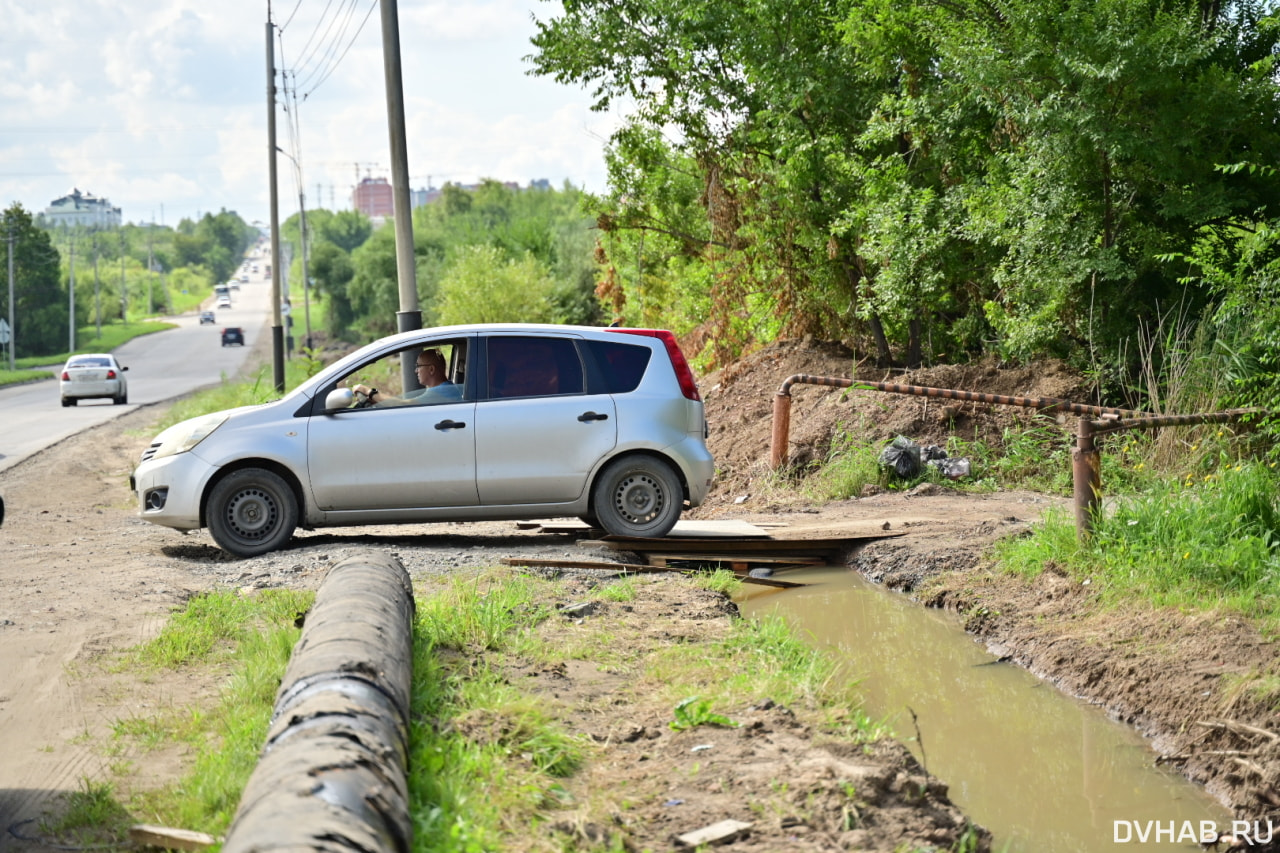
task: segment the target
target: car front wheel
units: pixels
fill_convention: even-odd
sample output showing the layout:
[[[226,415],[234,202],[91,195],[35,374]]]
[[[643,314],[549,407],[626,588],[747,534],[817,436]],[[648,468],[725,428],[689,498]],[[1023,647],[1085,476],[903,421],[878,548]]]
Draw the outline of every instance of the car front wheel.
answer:
[[[653,456],[631,456],[613,461],[603,471],[593,486],[592,501],[593,514],[605,531],[613,535],[648,538],[664,537],[674,526],[682,510],[683,496],[679,478],[668,463]]]
[[[249,468],[233,472],[221,480],[211,491],[206,508],[207,523],[212,536],[219,546],[233,555],[244,557],[256,556],[282,547],[292,536],[298,521],[298,506],[294,493],[284,479],[269,470]]]

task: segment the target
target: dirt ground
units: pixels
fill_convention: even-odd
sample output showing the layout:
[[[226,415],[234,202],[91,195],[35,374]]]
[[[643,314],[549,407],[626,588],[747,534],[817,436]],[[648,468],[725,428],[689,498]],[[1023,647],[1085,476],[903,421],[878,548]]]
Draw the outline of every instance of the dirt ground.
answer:
[[[119,757],[102,748],[115,722],[200,700],[218,690],[217,674],[134,683],[97,665],[115,652],[154,635],[171,611],[194,594],[213,588],[316,587],[334,562],[372,547],[397,554],[424,589],[450,572],[512,556],[582,559],[585,552],[573,536],[521,530],[508,523],[302,531],[287,550],[248,560],[229,559],[203,531],[185,535],[138,521],[126,478],[153,432],[159,409],[142,408],[0,473],[7,510],[0,540],[0,756],[0,849],[57,850],[34,820],[86,780],[112,779],[127,790],[177,779],[189,757],[165,751]],[[1280,719],[1233,688],[1231,676],[1276,670],[1277,646],[1230,617],[1128,609],[1122,616],[1099,607],[1095,591],[1052,570],[1028,582],[997,573],[981,559],[994,539],[1020,532],[1063,498],[1017,493],[965,495],[935,486],[877,494],[819,507],[790,502],[759,486],[769,451],[772,398],[784,378],[797,373],[849,377],[851,356],[836,345],[794,341],[771,348],[701,382],[720,476],[711,500],[695,516],[766,521],[819,531],[884,518],[907,535],[873,543],[849,555],[849,564],[874,579],[966,615],[967,627],[999,653],[1143,730],[1160,752],[1248,821],[1280,817]],[[882,743],[872,755],[844,755],[797,713],[765,703],[742,711],[750,725],[743,731],[699,729],[698,738],[721,763],[719,790],[681,789],[680,763],[691,761],[686,745],[663,727],[671,709],[647,708],[631,695],[626,731],[608,730],[599,714],[581,714],[583,732],[613,744],[609,763],[590,770],[622,789],[650,792],[656,805],[639,817],[634,836],[655,849],[671,849],[671,837],[736,815],[735,806],[772,795],[769,781],[804,770],[795,795],[818,805],[808,811],[783,808],[728,847],[734,850],[893,850],[903,844],[948,849],[963,832],[964,819],[898,743]],[[943,443],[948,432],[989,438],[1029,417],[1020,410],[805,386],[794,391],[790,455],[801,463],[822,458],[838,429],[879,441],[906,434],[923,443]],[[676,576],[648,585],[646,606],[610,616],[656,642],[686,642],[724,630],[732,610]],[[1084,399],[1080,381],[1059,364],[1012,372],[992,365],[945,367],[881,379],[1001,394]],[[562,701],[594,708],[615,685],[569,666],[539,675]],[[844,778],[861,778],[866,795],[856,828],[839,809]],[[599,828],[567,827],[589,838]]]

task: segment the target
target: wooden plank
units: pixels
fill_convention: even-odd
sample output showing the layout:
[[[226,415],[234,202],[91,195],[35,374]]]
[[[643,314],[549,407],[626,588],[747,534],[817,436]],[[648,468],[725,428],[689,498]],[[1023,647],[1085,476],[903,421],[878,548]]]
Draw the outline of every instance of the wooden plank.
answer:
[[[649,560],[663,559],[667,561],[678,560],[709,562],[741,562],[762,566],[784,566],[795,567],[824,565],[826,561],[821,556],[793,556],[769,557],[753,554],[731,553],[716,554],[711,552],[692,554],[650,552]]]
[[[770,534],[765,530],[749,522],[737,519],[720,519],[718,520],[679,520],[668,534],[666,538],[692,538],[696,539],[725,537],[736,538],[768,538]]]
[[[826,553],[835,553],[847,547],[854,541],[877,539],[900,534],[896,533],[881,533],[876,535],[857,536],[834,539],[769,539],[765,540],[745,539],[681,539],[677,540],[661,539],[626,538],[608,536],[598,541],[612,549],[638,552],[725,553],[745,554],[750,553],[784,555]]]
[[[711,825],[677,836],[676,841],[679,846],[693,848],[726,843],[736,840],[752,828],[753,824],[731,819],[727,819]]]
[[[499,562],[504,565],[516,567],[524,566],[531,567],[596,569],[626,573],[691,572],[688,568],[669,567],[640,564],[630,564],[605,561],[581,561],[523,558],[502,558]],[[779,588],[791,588],[807,586],[807,584],[791,581],[784,581],[771,578],[753,578],[748,575],[737,578],[742,582]]]
[[[667,535],[668,538],[767,538],[771,535],[763,527],[738,519],[719,520],[679,520]],[[550,533],[585,533],[595,529],[581,520],[572,518],[537,520],[539,519],[522,520],[515,522],[517,529],[524,530],[537,530]]]
[[[168,850],[197,851],[204,850],[218,843],[218,839],[205,833],[182,829],[143,824],[137,824],[130,827],[129,832],[130,840],[137,845]]]

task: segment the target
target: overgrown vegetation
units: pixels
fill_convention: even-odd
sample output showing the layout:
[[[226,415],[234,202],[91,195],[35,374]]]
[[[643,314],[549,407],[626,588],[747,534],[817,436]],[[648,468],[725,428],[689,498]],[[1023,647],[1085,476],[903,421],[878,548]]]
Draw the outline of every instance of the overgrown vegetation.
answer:
[[[680,331],[704,365],[721,366],[780,335],[847,340],[880,366],[960,363],[983,353],[1019,360],[1057,355],[1094,374],[1100,396],[1119,397],[1139,392],[1136,335],[1173,314],[1204,328],[1207,337],[1255,364],[1260,385],[1273,389],[1280,175],[1257,154],[1274,146],[1275,65],[1280,36],[1274,5],[1260,0],[1214,3],[1054,0],[907,0],[768,0],[752,3],[639,1],[576,3],[542,17],[535,40],[535,73],[588,88],[598,109],[634,102],[608,149],[609,188],[589,203],[600,234],[601,297],[630,326],[662,322]],[[1150,354],[1163,359],[1164,340],[1156,338]]]
[[[1079,542],[1073,518],[1051,513],[1030,537],[1003,543],[995,556],[1007,570],[1036,575],[1051,564],[1079,581],[1089,580],[1114,607],[1134,601],[1197,611],[1225,610],[1245,616],[1273,635],[1280,629],[1280,478],[1271,464],[1234,460],[1223,452],[1215,464],[1189,466],[1181,478],[1147,477],[1140,490],[1110,493],[1087,541]]]

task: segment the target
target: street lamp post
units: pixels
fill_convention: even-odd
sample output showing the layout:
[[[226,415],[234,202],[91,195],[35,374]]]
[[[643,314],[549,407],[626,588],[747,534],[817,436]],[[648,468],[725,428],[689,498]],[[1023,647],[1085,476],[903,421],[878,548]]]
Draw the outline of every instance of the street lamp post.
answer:
[[[277,151],[283,154],[293,162],[298,185],[301,244],[301,269],[303,282],[304,300],[305,347],[309,349],[312,345],[312,340],[309,310],[309,285],[307,243],[307,233],[303,185],[303,175],[301,166],[297,159],[277,146]]]

